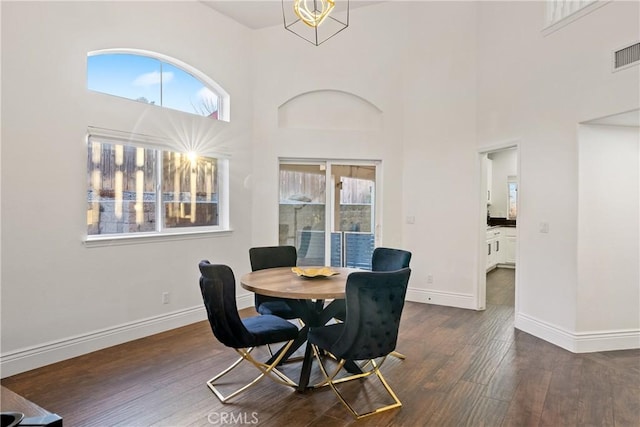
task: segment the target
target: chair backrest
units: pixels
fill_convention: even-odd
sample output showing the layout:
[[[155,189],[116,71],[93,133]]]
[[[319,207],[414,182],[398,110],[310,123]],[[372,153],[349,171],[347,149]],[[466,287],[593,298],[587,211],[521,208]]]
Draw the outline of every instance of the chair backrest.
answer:
[[[382,247],[378,247],[374,249],[372,256],[372,271],[394,271],[409,267],[412,254],[411,252],[405,250]]]
[[[295,267],[297,260],[297,252],[295,246],[269,246],[265,247],[258,247],[250,248],[249,253],[252,271],[256,271],[268,268],[285,267]]]
[[[362,360],[385,356],[394,350],[396,345],[401,316],[404,305],[406,292],[411,271],[409,267],[400,270],[385,272],[358,272],[352,273],[348,276],[346,286],[346,315],[343,332],[334,345],[331,350],[334,355],[340,358],[351,360]]]
[[[245,327],[238,313],[235,295],[235,278],[232,269],[225,265],[211,264],[206,259],[198,263],[201,274],[200,281],[200,287],[209,322],[214,335],[220,342],[229,347],[236,348],[252,347],[253,338],[251,334]]]

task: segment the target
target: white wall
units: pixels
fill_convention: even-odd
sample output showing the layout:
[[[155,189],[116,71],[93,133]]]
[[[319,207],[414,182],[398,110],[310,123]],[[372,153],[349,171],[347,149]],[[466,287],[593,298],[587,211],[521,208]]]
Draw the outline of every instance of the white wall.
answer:
[[[383,187],[385,204],[383,213],[385,225],[384,240],[390,244],[400,244],[402,240],[400,220],[402,199],[401,165],[402,141],[400,125],[402,94],[396,90],[402,86],[402,53],[389,42],[389,33],[373,31],[380,20],[380,13],[389,13],[389,22],[396,22],[398,30],[404,17],[398,10],[387,6],[384,11],[378,12],[369,8],[354,9],[351,13],[351,20],[359,20],[362,25],[354,25],[319,47],[314,46],[286,31],[279,26],[256,31],[254,35],[253,57],[254,61],[253,74],[254,130],[252,190],[254,206],[261,206],[253,212],[253,241],[255,245],[278,244],[278,158],[299,158],[384,160]],[[349,129],[342,122],[323,123],[322,118],[331,114],[317,116],[315,125],[279,127],[278,109],[286,103],[286,110],[292,115],[287,101],[306,93],[314,93],[309,97],[316,107],[324,104],[337,93],[343,93],[344,97],[360,98],[381,112],[382,126]],[[345,111],[346,117],[355,117],[361,110]],[[303,102],[290,105],[308,105]]]
[[[474,217],[468,215],[477,198],[475,162],[475,5],[470,3],[389,3],[351,10],[351,27],[318,48],[277,27],[256,31],[254,42],[254,118],[254,165],[252,183],[255,210],[253,220],[253,243],[257,244],[277,244],[277,166],[279,157],[382,160],[383,231],[381,245],[406,247],[413,252],[409,299],[470,307],[473,303],[475,258]],[[309,92],[328,89],[343,91],[365,99],[382,111],[380,130],[360,131],[335,130],[335,126],[319,124],[308,129],[278,128],[277,108],[291,98]],[[415,224],[405,224],[406,215],[415,216]],[[425,282],[429,273],[435,278],[433,285]],[[354,110],[353,122],[359,121]],[[443,228],[442,224],[456,224]]]
[[[409,299],[470,308],[476,308],[481,218],[478,152],[517,139],[521,158],[517,327],[575,351],[580,331],[609,333],[611,327],[628,330],[637,326],[584,320],[591,303],[578,290],[578,122],[639,107],[639,66],[611,74],[610,50],[637,39],[639,3],[614,1],[549,36],[542,35],[543,2],[390,2],[351,10],[351,27],[317,48],[276,26],[252,32],[196,2],[2,3],[2,359],[3,375],[183,323],[204,316],[197,288],[197,262],[203,258],[230,264],[238,274],[249,270],[247,247],[278,242],[277,178],[279,157],[382,160],[383,164],[383,245],[406,247],[414,253]],[[83,246],[86,174],[84,137],[88,125],[173,136],[188,144],[198,135],[206,135],[210,147],[224,149],[231,154],[231,232],[217,237],[87,249]],[[160,52],[190,64],[214,78],[232,95],[231,124],[212,124],[180,114],[170,116],[158,109],[85,91],[86,51],[109,47],[132,47]],[[296,95],[319,90],[341,91],[362,98],[381,111],[380,129],[278,128],[278,108]],[[161,305],[160,294],[171,291],[173,304]],[[538,233],[540,222],[550,223],[549,234]],[[250,302],[250,295],[238,289],[239,300]],[[405,224],[406,216],[415,216],[415,224]]]
[[[250,143],[251,101],[249,87],[250,75],[250,31],[196,2],[2,2],[2,277],[2,376],[108,345],[205,318],[198,283],[198,262],[203,259],[230,264],[238,274],[249,270],[247,249],[251,238],[250,191],[243,184],[251,169]],[[215,237],[89,248],[82,245],[86,230],[86,126],[94,126],[175,138],[177,150],[198,143],[205,150],[222,150],[231,154],[231,225],[235,231]],[[88,51],[116,47],[138,48],[162,53],[190,64],[220,83],[231,95],[232,123],[222,123],[86,91],[86,56]],[[171,304],[161,305],[161,292],[170,292]]]
[[[578,150],[577,123],[637,108],[640,103],[640,67],[634,67],[615,73],[611,73],[611,51],[638,39],[640,3],[613,1],[546,37],[541,31],[544,13],[544,2],[481,2],[478,11],[478,146],[482,148],[508,141],[519,140],[520,170],[518,233],[519,244],[516,327],[570,349],[577,350],[578,308],[583,306],[578,288]],[[540,223],[549,223],[549,234],[540,233]]]
[[[584,125],[579,129],[579,216],[578,239],[578,300],[576,330],[582,334],[583,347],[590,352],[599,349],[589,346],[591,335],[597,335],[603,331],[615,331],[623,337],[640,329],[640,128]],[[623,349],[624,340],[617,346]],[[640,343],[640,339],[636,338],[636,346]]]
[[[415,216],[415,224],[406,224],[404,230],[404,244],[414,252],[410,297],[419,301],[470,308],[476,308],[475,294],[477,285],[476,218],[475,213],[480,190],[477,179],[480,173],[474,152],[475,144],[477,83],[476,79],[477,43],[476,30],[477,4],[466,2],[416,2],[407,4],[408,22],[408,34],[405,42],[406,60],[404,79],[403,132],[405,140],[403,187],[406,216]],[[430,275],[434,283],[427,283]]]

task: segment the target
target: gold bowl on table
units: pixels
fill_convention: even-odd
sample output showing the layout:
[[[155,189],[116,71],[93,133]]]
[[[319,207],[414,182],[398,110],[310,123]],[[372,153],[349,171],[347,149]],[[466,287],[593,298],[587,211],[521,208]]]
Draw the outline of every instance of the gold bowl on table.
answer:
[[[339,274],[339,272],[334,271],[329,267],[320,267],[304,268],[294,267],[290,270],[295,273],[301,277],[309,278],[328,277]]]

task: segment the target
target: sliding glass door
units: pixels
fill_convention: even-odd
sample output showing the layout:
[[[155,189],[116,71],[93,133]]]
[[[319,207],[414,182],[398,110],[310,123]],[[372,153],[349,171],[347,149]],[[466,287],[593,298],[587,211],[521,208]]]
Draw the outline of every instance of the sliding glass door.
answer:
[[[354,267],[366,269],[371,269],[371,256],[376,240],[376,232],[380,227],[376,220],[377,163],[365,162],[311,161],[307,162],[282,160],[280,164],[279,221],[280,234],[279,245],[294,245],[298,252],[298,266],[320,266],[324,265]]]
[[[325,265],[326,195],[327,188],[325,166],[320,163],[280,163],[279,213],[279,244],[296,246],[298,254],[298,265]]]

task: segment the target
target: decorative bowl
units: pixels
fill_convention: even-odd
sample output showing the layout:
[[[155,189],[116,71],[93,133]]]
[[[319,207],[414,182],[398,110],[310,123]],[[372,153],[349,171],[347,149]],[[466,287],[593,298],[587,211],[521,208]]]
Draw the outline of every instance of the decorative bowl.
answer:
[[[339,272],[334,271],[329,267],[317,267],[305,268],[293,267],[291,270],[299,276],[302,277],[309,278],[328,277],[339,274]]]

